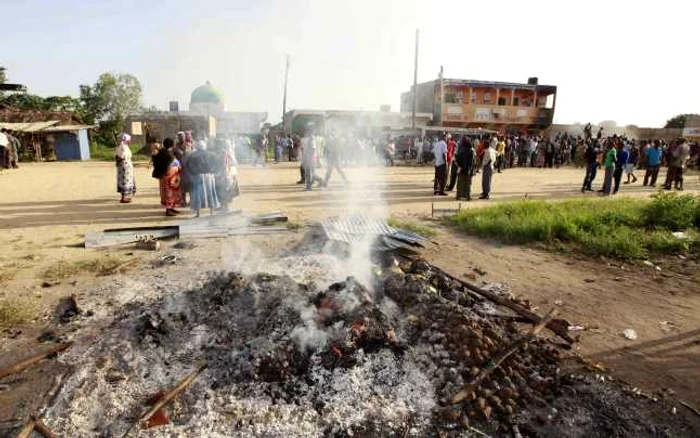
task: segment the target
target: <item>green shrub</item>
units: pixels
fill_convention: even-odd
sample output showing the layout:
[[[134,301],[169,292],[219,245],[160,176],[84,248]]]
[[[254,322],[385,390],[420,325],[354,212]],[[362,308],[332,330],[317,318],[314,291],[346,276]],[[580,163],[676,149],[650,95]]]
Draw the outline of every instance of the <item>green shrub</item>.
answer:
[[[652,201],[647,204],[642,210],[645,225],[649,227],[677,231],[685,230],[694,226],[700,227],[700,197],[696,197],[691,195],[682,195],[680,196],[676,193],[666,193],[660,192],[652,196]]]
[[[694,251],[700,246],[700,234],[693,227],[698,217],[698,199],[691,196],[659,195],[650,201],[630,199],[590,199],[555,202],[539,201],[523,201],[502,204],[484,208],[465,210],[446,219],[450,224],[468,233],[495,238],[506,243],[542,243],[553,248],[572,249],[594,256],[602,255],[625,259],[638,259],[647,257],[653,253],[674,253]],[[671,234],[681,229],[687,233],[687,239],[679,239]]]

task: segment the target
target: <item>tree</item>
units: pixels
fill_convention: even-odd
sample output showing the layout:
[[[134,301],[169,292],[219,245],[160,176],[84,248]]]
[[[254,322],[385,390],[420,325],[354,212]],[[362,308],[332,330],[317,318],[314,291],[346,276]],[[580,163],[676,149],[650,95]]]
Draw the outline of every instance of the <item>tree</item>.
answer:
[[[5,71],[5,67],[0,67],[0,84],[1,84],[5,83],[7,79]]]
[[[102,73],[94,85],[80,85],[81,115],[85,122],[92,124],[99,123],[100,127],[98,135],[103,143],[110,144],[114,131],[122,128],[126,116],[131,112],[138,111],[141,107],[142,88],[137,78],[129,74]]]
[[[669,119],[666,123],[665,128],[678,128],[682,129],[685,128],[686,118],[689,116],[699,116],[696,114],[681,114]]]

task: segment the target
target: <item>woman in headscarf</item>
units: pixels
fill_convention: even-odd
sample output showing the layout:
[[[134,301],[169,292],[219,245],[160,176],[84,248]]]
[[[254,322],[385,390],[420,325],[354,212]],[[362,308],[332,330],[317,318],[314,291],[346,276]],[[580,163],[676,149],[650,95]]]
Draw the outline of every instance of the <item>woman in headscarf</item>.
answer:
[[[166,138],[163,142],[163,146],[153,158],[153,177],[159,179],[161,204],[166,210],[165,212],[166,216],[177,216],[180,212],[175,209],[181,205],[180,178],[180,172],[181,168],[180,161],[175,156],[175,152],[174,141],[170,138]]]
[[[212,215],[220,206],[216,190],[215,175],[217,168],[217,159],[215,155],[206,150],[206,141],[200,139],[195,145],[195,150],[187,159],[188,172],[191,179],[191,208],[199,218],[201,209],[209,208]]]
[[[121,142],[115,151],[115,158],[117,169],[117,192],[121,194],[121,203],[130,203],[136,191],[135,179],[134,174],[134,169],[132,161],[132,153],[129,147],[129,143],[132,138],[124,132],[121,137]]]

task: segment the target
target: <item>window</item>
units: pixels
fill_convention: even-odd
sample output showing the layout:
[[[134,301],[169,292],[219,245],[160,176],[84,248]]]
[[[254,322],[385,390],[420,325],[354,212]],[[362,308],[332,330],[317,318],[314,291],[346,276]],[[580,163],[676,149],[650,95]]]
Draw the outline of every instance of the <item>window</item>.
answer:
[[[499,97],[498,101],[498,105],[501,106],[505,106],[506,104],[506,98],[504,97]]]
[[[514,97],[513,101],[513,105],[515,106],[519,106],[520,104],[520,98],[518,97]]]
[[[490,103],[491,103],[491,93],[489,92],[485,92],[483,98],[483,103],[487,104]]]
[[[476,92],[472,90],[470,94],[470,103],[472,104],[476,104],[477,102],[477,97]]]

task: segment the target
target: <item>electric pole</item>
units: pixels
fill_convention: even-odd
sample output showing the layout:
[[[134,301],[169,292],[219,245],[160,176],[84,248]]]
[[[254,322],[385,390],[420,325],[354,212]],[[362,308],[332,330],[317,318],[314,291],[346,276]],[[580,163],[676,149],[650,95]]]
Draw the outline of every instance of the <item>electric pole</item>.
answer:
[[[415,43],[414,66],[414,76],[412,98],[412,130],[416,130],[416,119],[417,97],[417,75],[418,61],[419,39],[419,31],[420,30],[416,29],[415,36]]]
[[[282,124],[282,133],[286,135],[286,127],[285,123],[286,109],[287,94],[288,76],[290,63],[289,62],[289,54],[286,57],[286,64],[285,73],[284,86],[283,101]]]

